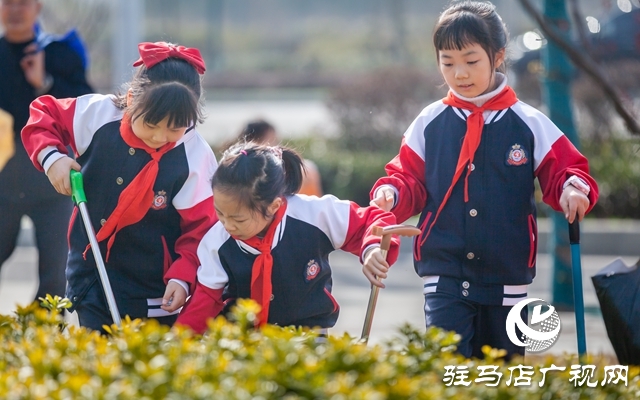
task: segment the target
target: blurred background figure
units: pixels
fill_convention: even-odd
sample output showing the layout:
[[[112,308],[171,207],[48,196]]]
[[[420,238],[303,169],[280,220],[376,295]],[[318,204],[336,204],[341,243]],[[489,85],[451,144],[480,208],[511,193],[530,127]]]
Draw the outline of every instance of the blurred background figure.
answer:
[[[237,139],[236,142],[253,142],[272,146],[280,143],[275,127],[268,122],[262,119],[257,119],[251,121],[245,125]],[[304,176],[301,188],[299,194],[314,195],[320,197],[323,193],[321,182],[321,177],[318,169],[314,162],[304,158]]]
[[[67,229],[73,204],[68,197],[56,193],[45,175],[36,170],[29,159],[20,139],[20,132],[29,118],[29,105],[37,96],[49,94],[58,98],[74,97],[92,92],[85,75],[86,60],[83,49],[74,33],[62,36],[46,35],[36,25],[43,4],[38,0],[0,0],[0,20],[4,30],[0,44],[0,109],[5,110],[4,127],[13,124],[13,133],[4,135],[0,144],[6,163],[0,170],[0,252],[0,266],[10,257],[15,248],[23,215],[29,216],[34,225],[39,257],[38,263],[39,285],[35,298],[41,297],[47,294],[64,296],[66,283],[64,272],[67,256]]]

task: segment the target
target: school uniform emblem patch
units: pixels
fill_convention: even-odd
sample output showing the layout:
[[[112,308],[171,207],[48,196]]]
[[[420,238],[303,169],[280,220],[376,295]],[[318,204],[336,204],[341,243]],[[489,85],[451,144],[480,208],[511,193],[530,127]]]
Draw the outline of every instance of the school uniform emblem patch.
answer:
[[[528,160],[527,154],[524,148],[523,148],[518,144],[514,144],[511,148],[507,153],[507,157],[506,162],[509,165],[514,166],[518,166],[526,164]]]
[[[313,259],[308,262],[305,273],[305,280],[308,282],[316,278],[320,271],[320,267],[318,263]]]
[[[160,210],[166,208],[167,204],[167,199],[166,192],[162,190],[161,189],[154,197],[153,203],[151,207],[152,209],[156,210]]]

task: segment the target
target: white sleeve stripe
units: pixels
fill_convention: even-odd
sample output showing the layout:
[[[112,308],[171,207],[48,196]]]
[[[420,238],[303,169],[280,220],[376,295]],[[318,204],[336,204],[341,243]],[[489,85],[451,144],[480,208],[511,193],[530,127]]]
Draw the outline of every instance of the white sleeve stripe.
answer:
[[[425,108],[411,124],[405,132],[404,134],[405,140],[405,144],[411,148],[423,161],[425,158],[425,144],[424,131],[427,125],[444,110],[449,107],[440,101],[432,104]]]
[[[225,287],[229,280],[228,276],[221,263],[218,251],[221,246],[231,237],[223,227],[221,223],[217,222],[202,239],[198,247],[197,254],[201,264],[198,269],[197,274],[198,281],[205,286],[212,289],[221,289]]]
[[[38,153],[37,159],[40,164],[40,165],[44,167],[44,163],[47,159],[47,157],[50,157],[54,155],[53,153],[58,152],[57,147],[53,146],[48,146],[44,148]]]
[[[344,245],[349,226],[349,222],[351,205],[349,201],[340,200],[334,196],[330,195],[326,195],[320,198],[313,196],[295,195],[287,198],[288,202],[286,215],[293,218],[307,223],[316,227],[326,234],[335,249],[339,249]]]
[[[62,158],[67,156],[59,152],[58,152],[56,148],[52,146],[49,146],[41,151],[38,155],[38,158],[41,164],[45,173],[46,174],[53,163]],[[41,157],[43,161],[40,161]]]
[[[86,151],[90,144],[94,135],[98,129],[108,123],[122,119],[123,114],[123,110],[118,109],[113,103],[113,96],[109,95],[91,94],[77,97],[73,122],[73,136],[78,154],[81,155]]]
[[[54,146],[48,146],[45,148],[39,153],[37,158],[40,164],[42,165],[46,162],[48,158],[58,152],[57,148]]]
[[[212,193],[211,180],[217,167],[217,162],[211,148],[205,140],[194,130],[186,134],[183,143],[189,169],[189,174],[184,184],[174,198],[172,203],[176,209],[188,209],[211,197]]]
[[[555,125],[551,120],[538,110],[520,101],[519,101],[511,108],[524,122],[532,132],[534,139],[534,149],[533,153],[534,163],[534,171],[536,171],[548,153],[550,152],[553,145],[564,134]]]

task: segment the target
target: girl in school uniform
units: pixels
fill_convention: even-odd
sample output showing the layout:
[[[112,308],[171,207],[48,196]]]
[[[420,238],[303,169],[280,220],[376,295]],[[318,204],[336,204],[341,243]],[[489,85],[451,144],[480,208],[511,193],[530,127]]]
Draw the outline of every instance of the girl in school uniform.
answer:
[[[125,93],[117,95],[90,94],[76,98],[58,99],[44,95],[31,103],[30,118],[22,133],[23,142],[36,168],[45,172],[58,193],[70,195],[69,173],[71,169],[82,172],[89,211],[105,261],[106,267],[120,313],[135,318],[155,317],[163,324],[172,325],[181,307],[194,288],[198,263],[196,251],[199,242],[214,222],[210,181],[217,164],[211,148],[194,129],[196,123],[202,122],[201,97],[201,77],[206,65],[197,49],[160,42],[139,44],[140,59],[133,64],[139,67]],[[70,248],[66,271],[68,283],[67,294],[78,314],[80,325],[99,330],[112,322],[84,227],[76,209],[70,222],[69,241]],[[67,155],[67,144],[73,149],[75,160]]]
[[[261,306],[257,323],[325,328],[333,327],[338,317],[339,305],[331,294],[332,278],[328,255],[338,248],[360,256],[364,264],[376,269],[385,268],[397,260],[399,240],[394,238],[386,262],[379,248],[380,238],[371,234],[373,226],[385,226],[395,224],[394,216],[375,207],[363,208],[352,202],[339,200],[330,194],[321,198],[297,194],[302,181],[302,160],[298,154],[285,147],[260,145],[250,142],[235,145],[226,151],[212,180],[215,211],[219,220],[204,237],[198,249],[201,265],[198,271],[198,281],[195,292],[176,321],[201,333],[207,329],[206,320],[216,316],[237,298],[252,298]]]
[[[506,331],[506,318],[513,305],[527,297],[527,288],[535,275],[537,242],[535,184],[537,178],[543,193],[543,200],[557,211],[562,211],[569,222],[582,219],[598,200],[598,186],[590,174],[587,160],[558,128],[541,112],[517,99],[504,74],[508,30],[490,2],[466,1],[453,4],[442,13],[436,25],[433,37],[439,69],[450,90],[447,97],[426,107],[406,130],[399,154],[386,165],[387,176],[378,180],[372,190],[372,204],[393,212],[400,222],[420,213],[418,225],[423,232],[414,242],[414,266],[424,283],[426,325],[457,332],[462,337],[457,350],[466,357],[483,357],[482,346],[486,345],[507,350],[508,357],[524,353],[524,348],[511,342]],[[527,322],[526,309],[521,317]]]

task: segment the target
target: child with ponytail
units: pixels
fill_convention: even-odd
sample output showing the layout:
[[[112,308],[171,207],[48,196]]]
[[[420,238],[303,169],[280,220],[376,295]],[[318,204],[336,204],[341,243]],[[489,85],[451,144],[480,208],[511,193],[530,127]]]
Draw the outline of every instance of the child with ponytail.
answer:
[[[331,294],[332,279],[328,256],[337,248],[359,255],[367,267],[378,270],[387,267],[397,259],[399,241],[394,237],[387,262],[379,249],[380,238],[371,234],[372,226],[385,226],[395,224],[395,216],[376,207],[361,208],[355,203],[341,200],[329,195],[320,198],[313,196],[297,195],[303,176],[303,161],[297,153],[285,147],[261,145],[250,142],[235,145],[226,151],[212,180],[215,211],[219,220],[204,237],[198,248],[198,255],[201,263],[195,292],[179,316],[177,323],[189,326],[199,333],[205,332],[207,318],[215,317],[237,298],[252,298],[261,306],[257,323],[324,328],[331,328],[338,318],[339,306]]]
[[[126,92],[117,96],[92,94],[74,98],[59,99],[49,96],[38,97],[31,105],[29,122],[22,131],[24,145],[37,169],[44,171],[57,191],[68,196],[71,192],[69,174],[72,169],[82,172],[91,222],[95,228],[119,311],[132,318],[155,317],[163,324],[172,325],[180,308],[194,288],[198,262],[196,251],[199,241],[214,223],[210,180],[217,165],[211,148],[193,128],[202,121],[201,98],[201,75],[206,69],[199,50],[162,42],[139,44],[140,59],[133,64],[139,67]],[[80,325],[95,329],[112,323],[87,236],[76,208],[70,222],[69,241],[70,249],[66,268],[67,294],[78,314]],[[75,159],[67,156],[67,144],[74,150]]]

